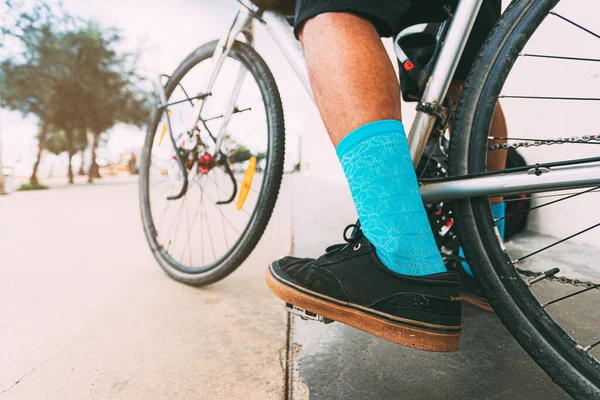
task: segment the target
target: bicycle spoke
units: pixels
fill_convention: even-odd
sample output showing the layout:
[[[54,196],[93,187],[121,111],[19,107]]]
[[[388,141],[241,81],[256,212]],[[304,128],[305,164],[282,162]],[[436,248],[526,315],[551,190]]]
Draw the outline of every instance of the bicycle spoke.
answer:
[[[206,218],[207,222],[206,223],[209,237],[209,241],[211,245],[211,247],[213,254],[214,259],[216,260],[217,258],[214,245],[210,227],[210,221],[208,221],[208,217]],[[204,203],[203,202],[202,206],[204,209],[204,215],[207,216],[208,214],[206,211]]]
[[[184,213],[184,209],[187,205],[187,196],[184,196],[181,201],[179,218],[178,218],[176,226],[174,230],[173,237],[173,241],[177,241],[177,239],[180,235],[180,231],[179,227],[181,220],[182,217]]]
[[[166,203],[164,209],[163,207],[162,216],[158,226],[158,231],[162,231],[163,224],[167,215],[167,210],[170,206],[173,203],[167,200],[164,202]]]
[[[592,31],[584,27],[565,17],[553,11],[550,11],[549,14],[557,17],[575,26],[580,29],[597,38],[600,39],[600,35],[599,35]]]
[[[164,178],[156,182],[152,183],[151,187],[152,186],[158,186],[168,182],[168,176],[165,176]]]
[[[575,57],[561,56],[546,55],[534,54],[521,54],[518,56],[524,57],[541,58],[552,59],[569,60],[574,61],[595,62],[600,62],[600,59],[590,58]]]
[[[558,197],[567,195],[578,194],[576,193],[569,192],[569,193],[556,194],[552,195],[536,195],[535,197],[531,196],[521,198],[509,199],[505,199],[504,202],[516,202],[520,201],[537,199],[546,198]],[[591,193],[600,193],[600,189],[596,189],[590,192]]]
[[[590,345],[585,347],[583,350],[587,352],[591,351],[591,350],[599,345],[600,345],[600,341],[598,341]]]
[[[222,214],[220,215],[221,219],[224,236],[224,239],[227,247],[229,247],[226,230],[225,223],[224,219]],[[220,190],[224,192],[226,194],[224,190],[219,187],[221,186],[218,185],[216,177],[214,179],[215,186],[216,186],[218,191]]]
[[[163,208],[162,212],[162,216],[158,226],[158,227],[159,232],[161,228],[165,218],[167,209],[168,209],[171,204],[169,201],[166,201],[165,207]],[[170,184],[169,184],[167,188],[161,195],[159,198],[163,197],[172,187],[174,185]],[[154,196],[151,198],[154,199]]]
[[[159,231],[161,231],[162,225],[166,216],[167,216],[167,209],[175,202],[168,200],[166,200],[166,202],[165,206],[163,210],[163,214],[161,218],[161,221],[159,225]],[[170,229],[167,237],[171,235],[170,234],[171,229]],[[174,185],[170,184],[169,187],[170,188]],[[184,198],[185,200],[185,195]]]
[[[498,222],[507,218],[523,213],[528,212],[558,203],[590,192],[600,189],[600,186],[577,193],[573,194],[563,198],[549,202],[544,204],[520,211],[519,212],[507,215],[501,218],[495,219],[495,222]],[[522,198],[518,200],[523,200]]]
[[[168,244],[167,248],[167,252],[169,252],[168,248],[170,247],[171,241],[168,240],[170,239],[172,230],[173,230],[174,224],[172,224],[167,232],[167,234],[165,237],[165,242],[169,243]],[[179,219],[181,208],[177,211],[176,216],[176,218]]]
[[[574,234],[566,238],[560,240],[554,243],[536,251],[513,261],[512,260],[513,264],[516,264],[534,255],[538,254],[555,246],[573,238],[587,232],[600,226],[600,223],[599,223],[592,226]]]
[[[240,234],[240,233],[238,229],[235,226],[223,213],[221,209],[217,208],[217,209],[221,214],[234,230],[239,236]],[[206,197],[214,204],[216,205],[216,201],[213,201],[213,200],[209,195],[205,193]]]
[[[564,300],[575,296],[589,291],[597,288],[600,287],[600,283],[591,287],[572,293],[568,295],[563,296],[559,298],[546,303],[540,305],[544,308],[548,306]]]
[[[504,99],[526,99],[549,100],[554,100],[577,101],[600,101],[600,98],[576,97],[571,97],[549,96],[536,96],[514,95],[500,95],[499,98]]]
[[[263,124],[263,122],[261,122],[257,124],[250,130],[249,129],[249,133],[246,133],[241,140],[236,139],[232,139],[237,143],[239,143],[236,147],[232,149],[227,150],[231,153],[243,146],[247,139],[248,139],[257,132],[259,131]]]
[[[191,236],[190,222],[189,213],[189,207],[186,201],[186,214],[187,236],[187,243],[183,248],[181,257],[183,260],[183,256],[185,253],[186,247],[188,248],[189,254],[190,265],[193,265],[192,255]]]
[[[221,215],[229,224],[234,231],[239,235],[241,235],[239,231],[235,226],[223,213],[221,209],[216,206],[216,201],[215,201],[202,189],[201,188],[203,196],[206,196],[211,203],[215,206]],[[207,215],[203,200],[201,203],[204,211],[204,215]],[[208,221],[207,224],[208,229],[210,229],[209,225],[208,227]],[[212,238],[210,238],[211,240],[211,245],[212,243]],[[213,253],[214,251],[214,246],[213,248]],[[216,254],[215,257],[216,259]]]
[[[217,177],[212,177],[212,179],[218,191],[220,191],[224,193],[222,194],[228,195],[228,193],[218,185],[216,178]],[[243,206],[242,209],[239,211],[243,211],[246,215],[250,217],[251,215]],[[239,185],[240,187],[242,186],[240,185]]]
[[[233,115],[241,113],[252,110],[252,107],[246,107],[248,108],[240,109],[235,108],[237,109],[233,112],[232,116]],[[220,119],[224,117],[224,115],[219,115],[219,116],[208,118],[203,119],[204,122],[214,121],[215,120]]]
[[[156,193],[152,195],[152,200],[156,198],[166,198],[165,194],[166,195],[172,187],[173,185],[170,183],[169,183],[165,190],[164,190],[158,194]]]
[[[203,213],[203,211],[201,211],[201,220],[200,224],[201,232],[201,238],[200,242],[201,250],[201,261],[203,265],[204,263],[204,223],[203,225],[204,218],[202,217]],[[200,202],[200,206],[204,209],[203,205],[204,201],[204,192],[203,188],[205,183],[205,179],[201,187],[199,183],[196,179],[195,183],[196,182],[200,190],[201,199]],[[199,206],[199,210],[201,209]]]
[[[191,224],[191,228],[195,227],[194,226],[200,211],[200,207],[196,207],[196,210],[192,218]],[[200,186],[198,186],[199,188],[200,195],[202,195],[202,191],[200,190]],[[191,243],[189,244],[190,248],[190,252],[191,250]],[[192,230],[188,230],[188,235],[189,233]],[[191,258],[190,260],[190,264],[192,264]],[[194,180],[197,182],[198,180],[199,179]],[[202,229],[202,226],[201,227]]]
[[[176,236],[172,239],[176,239],[177,230],[176,229],[174,230],[174,228],[178,225],[181,218],[183,208],[183,204],[185,200],[186,197],[184,197],[181,202],[180,208],[179,208],[177,213],[176,222],[173,223],[169,229],[167,236],[166,234],[166,239],[170,239],[171,237],[171,233],[174,231],[174,236]],[[172,242],[172,240],[168,240],[167,254],[168,252],[169,253],[169,249]]]

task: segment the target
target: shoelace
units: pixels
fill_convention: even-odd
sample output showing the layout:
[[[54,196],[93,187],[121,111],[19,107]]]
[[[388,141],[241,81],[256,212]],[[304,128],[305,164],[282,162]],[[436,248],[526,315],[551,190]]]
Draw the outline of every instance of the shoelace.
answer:
[[[358,223],[348,225],[344,230],[343,235],[344,239],[347,243],[348,244],[352,244],[356,242],[362,238],[364,236],[361,225],[359,221],[356,222]],[[346,235],[351,228],[352,230],[350,236]]]
[[[343,232],[343,236],[345,243],[338,244],[330,246],[326,249],[326,254],[322,257],[328,256],[339,251],[343,251],[351,247],[356,251],[356,250],[360,249],[360,244],[358,243],[364,236],[359,220],[356,224],[351,224],[346,227]],[[349,237],[348,235],[349,229],[353,229],[352,230]]]

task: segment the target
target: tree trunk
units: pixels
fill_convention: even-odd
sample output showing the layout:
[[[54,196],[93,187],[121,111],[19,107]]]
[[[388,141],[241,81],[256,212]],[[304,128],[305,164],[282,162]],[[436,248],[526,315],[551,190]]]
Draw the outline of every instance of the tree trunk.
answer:
[[[94,132],[93,142],[91,152],[92,152],[91,157],[91,162],[88,175],[88,183],[93,183],[94,178],[101,178],[99,171],[99,166],[97,163],[97,151],[99,144],[99,138],[100,134]]]
[[[36,162],[34,163],[33,170],[32,174],[29,180],[31,185],[35,186],[39,184],[39,181],[37,175],[42,155],[45,145],[49,129],[49,122],[43,121],[41,129],[39,135],[39,141]]]
[[[72,159],[74,154],[73,143],[73,130],[71,129],[67,129],[65,133],[66,133],[67,144],[68,158],[68,183],[70,184],[74,184],[74,176],[72,166]]]
[[[0,195],[4,195],[7,194],[6,190],[4,173],[3,170],[3,165],[1,157],[2,153],[2,147],[0,142]]]
[[[84,163],[85,149],[82,149],[81,152],[81,161],[80,168],[78,172],[78,175],[81,176],[85,176],[86,174],[84,170]]]

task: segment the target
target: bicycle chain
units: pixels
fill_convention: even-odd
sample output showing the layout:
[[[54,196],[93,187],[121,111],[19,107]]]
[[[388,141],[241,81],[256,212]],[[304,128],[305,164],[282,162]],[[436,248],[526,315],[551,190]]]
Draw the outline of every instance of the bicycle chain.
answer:
[[[520,148],[535,147],[539,147],[545,145],[549,146],[552,145],[560,145],[568,143],[585,143],[593,141],[600,141],[600,134],[598,135],[591,135],[581,136],[565,137],[554,139],[550,139],[531,141],[521,142],[510,144],[506,143],[502,144],[495,144],[488,147],[488,150],[506,150],[510,148],[516,149]]]
[[[585,143],[593,141],[600,141],[600,134],[598,135],[563,137],[555,139],[530,141],[526,141],[510,144],[506,143],[502,144],[489,145],[488,150],[505,150],[511,148],[515,149],[522,148],[556,145],[561,145],[567,143]],[[595,286],[596,288],[600,289],[596,283],[589,281],[583,281],[562,276],[552,276],[545,279],[563,284],[569,284],[576,287],[590,288]],[[543,273],[519,268],[515,269],[522,275],[526,277],[533,278],[543,275]]]
[[[582,281],[577,279],[573,279],[561,276],[552,276],[545,279],[563,284],[569,284],[573,286],[578,287],[588,288],[595,287],[598,289],[600,289],[597,284],[590,281]],[[517,272],[522,275],[527,277],[534,278],[540,276],[545,274],[541,272],[536,272],[529,270],[525,270],[520,268],[516,268]]]

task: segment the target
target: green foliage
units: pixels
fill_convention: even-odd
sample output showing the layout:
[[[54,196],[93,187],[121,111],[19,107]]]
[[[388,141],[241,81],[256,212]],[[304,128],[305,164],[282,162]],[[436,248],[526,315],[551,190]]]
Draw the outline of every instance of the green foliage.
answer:
[[[49,187],[45,185],[38,183],[34,184],[28,183],[24,183],[17,188],[17,191],[28,191],[41,190],[45,190],[49,189]]]
[[[48,133],[46,139],[45,145],[45,149],[51,153],[57,155],[67,151],[67,141],[66,136],[64,132],[59,130],[53,130]]]
[[[142,126],[151,108],[150,94],[141,89],[145,80],[137,74],[134,54],[120,54],[116,49],[121,41],[120,33],[114,28],[104,28],[93,22],[79,20],[65,13],[59,8],[52,8],[40,0],[26,1],[4,0],[3,7],[6,14],[0,22],[0,43],[5,43],[0,54],[0,92],[2,100],[0,107],[38,117],[42,126],[50,126],[49,140],[40,136],[40,143],[52,152],[68,151],[70,155],[88,146],[88,131],[98,137],[119,123]]]
[[[263,160],[266,156],[266,154],[262,152],[256,154],[252,154],[252,152],[243,145],[237,145],[235,149],[228,157],[229,163],[240,163],[244,162],[248,160],[252,157],[256,157],[258,161]]]

